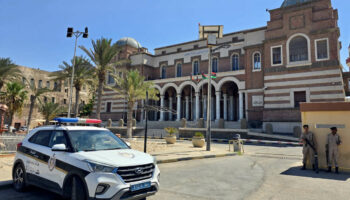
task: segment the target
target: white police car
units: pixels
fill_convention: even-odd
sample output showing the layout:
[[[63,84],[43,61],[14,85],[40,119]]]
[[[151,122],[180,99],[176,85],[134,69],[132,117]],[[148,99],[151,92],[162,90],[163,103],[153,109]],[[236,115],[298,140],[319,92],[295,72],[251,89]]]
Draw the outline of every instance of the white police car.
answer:
[[[112,133],[107,129],[89,126],[46,126],[34,129],[28,134],[22,142],[17,145],[17,151],[13,167],[13,180],[14,188],[18,191],[23,191],[27,185],[35,185],[62,195],[64,198],[77,199],[144,199],[148,196],[155,194],[158,191],[160,172],[153,157],[145,153],[130,149],[127,144]],[[55,118],[60,123],[71,122],[99,123],[101,120],[87,120],[76,118]]]

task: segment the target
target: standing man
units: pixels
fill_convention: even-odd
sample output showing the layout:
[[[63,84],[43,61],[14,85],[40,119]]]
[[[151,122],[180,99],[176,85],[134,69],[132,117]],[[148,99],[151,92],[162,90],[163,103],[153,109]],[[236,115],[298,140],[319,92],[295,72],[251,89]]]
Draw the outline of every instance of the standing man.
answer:
[[[333,127],[329,129],[331,129],[331,133],[329,135],[328,133],[326,144],[326,149],[328,149],[328,171],[326,172],[331,172],[332,164],[334,161],[335,168],[335,172],[338,173],[338,146],[342,143],[340,137],[337,133],[337,128],[335,127]]]
[[[309,159],[313,167],[313,170],[315,170],[315,159],[314,161],[315,154],[317,151],[316,147],[317,145],[316,140],[313,133],[309,131],[309,127],[308,125],[304,125],[303,127],[304,131],[301,136],[301,141],[303,144],[303,151],[302,149],[303,155],[303,166],[301,169],[301,170],[305,170],[306,168],[306,163],[307,159]]]

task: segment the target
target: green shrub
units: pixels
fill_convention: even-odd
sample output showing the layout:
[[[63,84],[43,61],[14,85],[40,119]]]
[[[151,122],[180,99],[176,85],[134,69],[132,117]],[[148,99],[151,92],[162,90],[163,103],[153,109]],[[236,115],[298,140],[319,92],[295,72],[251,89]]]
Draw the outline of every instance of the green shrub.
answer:
[[[204,138],[204,135],[200,132],[195,132],[195,137],[199,137]]]
[[[178,132],[178,129],[173,127],[168,127],[163,129],[167,132],[168,132],[170,136],[172,136]]]

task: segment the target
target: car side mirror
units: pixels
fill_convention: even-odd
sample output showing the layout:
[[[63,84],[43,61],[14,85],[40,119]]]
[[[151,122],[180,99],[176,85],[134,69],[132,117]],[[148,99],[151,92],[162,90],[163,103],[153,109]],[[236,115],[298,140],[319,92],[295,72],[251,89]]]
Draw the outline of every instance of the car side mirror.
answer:
[[[66,145],[64,144],[56,144],[52,146],[51,150],[54,151],[67,151]]]

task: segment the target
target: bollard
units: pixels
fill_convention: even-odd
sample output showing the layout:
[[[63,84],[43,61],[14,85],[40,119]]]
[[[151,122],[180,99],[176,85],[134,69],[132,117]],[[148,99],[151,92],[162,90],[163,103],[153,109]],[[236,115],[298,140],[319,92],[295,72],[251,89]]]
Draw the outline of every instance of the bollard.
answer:
[[[110,119],[108,119],[107,123],[107,127],[112,127],[112,120]]]
[[[233,139],[233,148],[234,152],[238,152],[240,154],[244,153],[243,144],[243,140],[241,138],[240,134],[236,134]]]
[[[119,121],[119,127],[124,127],[124,121],[125,120],[121,119]]]

